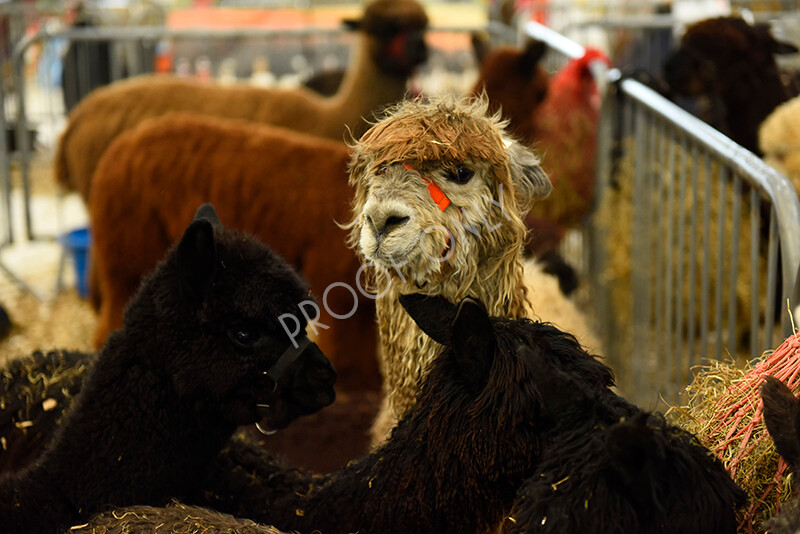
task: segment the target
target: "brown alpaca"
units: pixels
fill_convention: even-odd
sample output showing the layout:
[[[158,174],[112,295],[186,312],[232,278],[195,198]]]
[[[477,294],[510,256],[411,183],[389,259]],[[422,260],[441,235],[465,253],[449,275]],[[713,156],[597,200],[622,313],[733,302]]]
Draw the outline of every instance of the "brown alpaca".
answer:
[[[376,303],[382,351],[378,358],[384,381],[384,402],[372,432],[373,444],[382,441],[398,419],[409,413],[427,366],[442,348],[422,333],[397,302],[400,295],[420,291],[456,302],[469,295],[484,301],[490,314],[517,318],[532,314],[524,285],[522,248],[526,232],[523,217],[535,199],[546,196],[552,188],[535,155],[526,147],[508,137],[499,115],[488,115],[488,101],[480,98],[472,100],[445,99],[427,104],[409,100],[398,105],[391,114],[368,130],[355,146],[350,180],[355,189],[354,218],[349,224],[351,245],[357,247],[364,262],[375,266],[370,272],[377,298]],[[446,206],[439,198],[436,188],[451,202]],[[435,184],[433,191],[425,181]]]
[[[509,121],[507,131],[523,142],[530,143],[535,136],[535,124],[532,120],[532,115],[545,99],[548,93],[550,78],[540,61],[546,50],[545,43],[531,39],[522,49],[516,47],[506,46],[488,50],[480,37],[476,36],[472,38],[476,55],[480,63],[479,76],[472,91],[473,96],[485,92],[489,99],[489,110],[493,113],[500,111],[505,119]]]
[[[143,76],[120,82],[93,92],[76,107],[70,115],[67,127],[60,141],[56,158],[56,180],[68,189],[78,191],[87,203],[90,196],[92,175],[98,161],[115,137],[145,120],[173,111],[180,111],[273,124],[340,141],[350,133],[357,137],[365,130],[374,113],[386,105],[394,103],[404,97],[408,76],[428,56],[423,34],[428,21],[424,8],[414,0],[375,0],[366,7],[363,18],[358,22],[360,41],[340,90],[332,97],[323,97],[308,89],[272,90],[250,87],[215,87],[166,76]]]
[[[172,114],[120,135],[99,163],[89,210],[93,231],[91,292],[99,295],[99,317],[94,342],[99,348],[112,330],[121,327],[124,308],[145,274],[151,271],[193,216],[193,207],[203,202],[212,202],[227,226],[258,236],[301,272],[319,302],[320,322],[330,328],[317,327],[317,343],[336,366],[341,389],[378,389],[379,377],[375,361],[376,339],[373,301],[360,294],[355,314],[347,320],[334,319],[327,310],[343,316],[355,306],[352,294],[344,288],[325,289],[337,282],[356,288],[355,278],[361,263],[346,244],[347,232],[336,225],[349,219],[352,190],[347,184],[347,168],[351,151],[343,144],[276,127],[183,114]],[[308,313],[313,319],[316,311],[308,308]]]
[[[607,64],[608,60],[602,52],[589,48],[581,58],[571,60],[550,78],[539,63],[545,49],[543,42],[531,41],[523,48],[505,47],[487,50],[477,36],[472,42],[481,65],[479,78],[473,89],[473,94],[486,93],[492,110],[499,109],[509,122],[508,129],[533,147],[542,158],[542,166],[553,183],[553,194],[533,208],[525,220],[531,231],[531,240],[527,245],[533,254],[540,256],[553,252],[568,230],[581,224],[592,210],[594,203],[595,159],[600,97],[592,72],[596,60]]]

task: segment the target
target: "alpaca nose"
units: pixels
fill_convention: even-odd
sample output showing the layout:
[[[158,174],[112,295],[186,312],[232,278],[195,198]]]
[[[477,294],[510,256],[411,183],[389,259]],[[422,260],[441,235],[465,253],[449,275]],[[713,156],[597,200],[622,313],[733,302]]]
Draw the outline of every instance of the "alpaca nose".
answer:
[[[379,240],[385,237],[394,230],[408,223],[411,216],[397,209],[383,210],[377,209],[366,214],[366,221],[373,231],[375,237]]]
[[[370,216],[367,216],[367,220],[374,230],[377,237],[383,237],[394,229],[403,225],[410,220],[409,216],[391,215],[382,219],[374,219]]]

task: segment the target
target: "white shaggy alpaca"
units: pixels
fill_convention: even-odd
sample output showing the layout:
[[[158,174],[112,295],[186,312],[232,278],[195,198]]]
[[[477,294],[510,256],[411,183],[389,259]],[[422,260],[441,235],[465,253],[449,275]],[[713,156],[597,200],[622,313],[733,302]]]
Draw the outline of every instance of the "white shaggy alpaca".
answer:
[[[351,168],[351,183],[355,188],[354,219],[349,223],[351,243],[370,267],[371,283],[378,296],[376,302],[382,349],[379,361],[384,380],[384,402],[373,429],[373,443],[381,442],[398,419],[411,409],[426,366],[442,349],[419,330],[397,302],[400,295],[417,292],[443,296],[454,303],[469,295],[485,303],[490,314],[511,317],[533,316],[540,311],[543,320],[551,320],[545,310],[551,303],[543,301],[539,310],[532,308],[525,282],[522,249],[526,231],[523,218],[535,199],[548,195],[552,186],[533,151],[508,137],[499,115],[488,116],[486,99],[458,100],[447,98],[432,103],[406,102],[399,104],[387,118],[375,124],[355,145]],[[559,326],[570,331],[566,320],[558,320]]]

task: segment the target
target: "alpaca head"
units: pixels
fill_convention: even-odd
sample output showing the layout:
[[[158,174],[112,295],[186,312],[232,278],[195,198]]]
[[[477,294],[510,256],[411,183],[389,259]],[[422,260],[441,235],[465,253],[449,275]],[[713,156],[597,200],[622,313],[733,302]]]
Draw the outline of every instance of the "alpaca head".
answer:
[[[522,49],[515,47],[500,47],[484,52],[479,49],[480,41],[472,40],[480,65],[479,78],[473,90],[476,95],[485,91],[490,103],[489,111],[493,113],[500,111],[509,122],[508,131],[525,142],[530,142],[532,134],[531,125],[531,115],[547,96],[550,78],[540,61],[546,50],[544,43],[531,39]]]
[[[455,275],[467,287],[480,272],[492,273],[498,264],[514,263],[524,239],[526,229],[522,218],[534,200],[549,194],[551,185],[533,152],[507,137],[500,117],[487,114],[487,100],[480,98],[470,101],[447,98],[431,103],[408,101],[401,103],[384,119],[375,124],[355,145],[350,180],[355,189],[354,217],[350,224],[350,241],[365,261],[398,283],[406,284],[407,292],[420,289],[434,292],[439,281]]]
[[[796,47],[776,40],[770,33],[767,25],[751,25],[739,17],[718,17],[701,21],[689,26],[681,39],[679,47],[668,57],[664,65],[664,76],[671,93],[682,96],[720,95],[724,93],[739,97],[738,101],[755,96],[752,91],[765,82],[764,76],[778,77],[777,67],[773,55],[797,52]],[[733,79],[739,83],[730,83]]]
[[[169,376],[180,398],[197,410],[236,426],[261,422],[273,429],[282,428],[299,416],[315,412],[333,402],[335,373],[330,363],[312,342],[295,343],[283,327],[280,316],[287,314],[302,318],[298,305],[309,298],[307,286],[284,260],[257,240],[223,228],[212,206],[203,205],[178,244],[168,254],[156,271],[147,277],[126,311],[125,330],[145,343],[152,342],[151,366],[162,369]],[[116,342],[113,335],[108,344]]]
[[[428,25],[428,19],[424,8],[415,0],[374,0],[366,6],[363,16],[360,20],[346,20],[345,23],[350,29],[362,31],[370,40],[369,53],[372,59],[379,69],[388,74],[404,78],[412,74],[415,68],[428,59],[428,49],[425,40],[425,31]]]
[[[417,408],[431,410],[424,417],[442,424],[434,425],[428,438],[429,447],[442,454],[441,463],[451,468],[470,470],[508,482],[508,491],[515,491],[521,481],[532,473],[545,442],[543,438],[547,416],[542,401],[549,388],[549,376],[537,373],[541,366],[537,360],[548,360],[550,366],[570,369],[577,381],[590,387],[607,388],[614,383],[609,369],[580,348],[575,338],[548,325],[528,320],[490,317],[482,302],[468,297],[455,305],[440,297],[411,294],[400,296],[400,303],[423,331],[446,349],[433,361],[418,397]],[[441,447],[441,443],[457,441],[457,447]],[[454,448],[461,462],[456,462],[451,458]]]

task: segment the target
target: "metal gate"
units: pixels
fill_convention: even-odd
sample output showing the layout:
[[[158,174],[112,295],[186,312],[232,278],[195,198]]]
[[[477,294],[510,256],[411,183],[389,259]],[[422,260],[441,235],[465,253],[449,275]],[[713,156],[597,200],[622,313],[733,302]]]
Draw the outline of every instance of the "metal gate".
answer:
[[[691,377],[690,369],[707,359],[752,358],[773,347],[792,331],[791,312],[799,302],[796,281],[800,264],[800,200],[789,181],[751,153],[636,80],[619,80],[619,71],[611,70],[597,80],[604,88],[597,163],[597,208],[588,227],[583,230],[591,289],[588,306],[599,331],[608,363],[614,368],[622,393],[643,406],[659,408],[659,398],[673,404]],[[533,21],[525,26],[525,35],[548,42],[552,54],[561,58],[580,56],[582,47]]]

